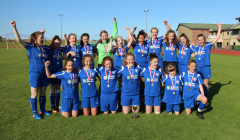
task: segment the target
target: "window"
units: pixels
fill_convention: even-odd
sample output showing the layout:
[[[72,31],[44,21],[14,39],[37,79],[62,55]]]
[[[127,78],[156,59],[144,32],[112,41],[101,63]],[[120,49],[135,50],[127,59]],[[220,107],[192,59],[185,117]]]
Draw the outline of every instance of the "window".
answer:
[[[236,30],[232,30],[232,35],[238,35],[239,30],[238,29]]]
[[[227,45],[228,47],[228,43],[227,41]]]
[[[229,31],[228,30],[227,35],[229,35]]]
[[[233,44],[234,45],[236,45],[235,41]]]

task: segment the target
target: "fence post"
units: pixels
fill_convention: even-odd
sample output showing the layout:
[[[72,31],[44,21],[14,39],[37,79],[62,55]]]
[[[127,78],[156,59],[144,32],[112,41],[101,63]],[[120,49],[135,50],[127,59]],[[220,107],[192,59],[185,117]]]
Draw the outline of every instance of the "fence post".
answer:
[[[8,39],[6,39],[7,49],[8,50],[9,50]]]

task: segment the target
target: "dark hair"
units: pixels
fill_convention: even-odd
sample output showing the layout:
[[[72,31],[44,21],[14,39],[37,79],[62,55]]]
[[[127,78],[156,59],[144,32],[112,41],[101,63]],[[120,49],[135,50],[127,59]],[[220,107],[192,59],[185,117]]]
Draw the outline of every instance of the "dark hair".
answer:
[[[103,30],[100,32],[100,38],[104,32],[105,33],[108,35],[107,31]],[[102,39],[100,39],[100,41],[96,44],[101,43],[102,43]],[[107,42],[108,44],[108,39]]]
[[[174,39],[172,43],[175,45],[177,45],[178,41],[177,37],[174,31],[173,30],[169,30],[166,34],[164,39],[166,40],[165,44],[166,42],[166,46],[168,46],[170,44],[169,41],[168,35],[171,33],[174,33]]]
[[[191,59],[188,61],[188,65],[190,65],[192,63],[198,64],[197,63],[195,60]]]
[[[203,34],[199,34],[197,37],[197,39],[200,37],[204,37],[204,44],[206,44],[206,39],[204,35]]]
[[[54,51],[55,50],[54,46],[54,42],[55,40],[59,40],[60,42],[59,46],[61,44],[61,40],[59,36],[57,35],[55,35],[51,41],[49,45],[50,48],[52,48],[50,49]]]
[[[39,35],[42,34],[43,36],[43,33],[38,31],[35,32],[30,35],[29,43],[31,43],[35,45],[36,46],[37,46],[36,41]]]
[[[85,65],[85,62],[84,62],[87,57],[90,57],[92,62],[93,58],[92,57],[90,54],[87,54],[83,57],[82,62],[82,67],[86,66]]]
[[[143,37],[146,38],[145,32],[146,31],[142,30],[140,31],[139,32],[139,33],[137,37],[138,40],[139,38],[140,34],[141,35],[145,36]]]
[[[71,34],[68,35],[67,44],[70,44],[69,40],[71,35],[73,35],[77,38],[76,34],[71,33]]]
[[[122,38],[123,37],[119,36],[115,38],[116,50],[117,56],[119,56],[118,48],[119,50],[119,48],[117,39],[120,37]],[[125,47],[123,46],[122,48],[123,56],[125,56],[125,52],[124,54],[125,50]],[[124,41],[124,40],[123,39],[123,41]]]
[[[158,59],[158,57],[155,52],[154,53],[150,53],[149,56],[151,62],[154,58],[156,58]]]
[[[186,40],[186,44],[189,49],[189,42],[190,42],[188,38],[185,34],[186,33],[182,33],[179,38],[184,37]]]
[[[105,56],[101,65],[104,66],[105,66],[105,63],[107,60],[111,61],[111,62],[113,66],[113,60],[110,56],[106,56],[106,58]]]
[[[86,36],[87,36],[89,40],[89,34],[88,33],[84,33],[81,35],[81,39],[80,44],[82,47],[84,45],[83,41],[83,37]]]
[[[65,62],[63,70],[66,71],[64,70],[68,70],[66,68],[67,62],[72,61],[74,65],[74,62],[72,58],[67,58]]]

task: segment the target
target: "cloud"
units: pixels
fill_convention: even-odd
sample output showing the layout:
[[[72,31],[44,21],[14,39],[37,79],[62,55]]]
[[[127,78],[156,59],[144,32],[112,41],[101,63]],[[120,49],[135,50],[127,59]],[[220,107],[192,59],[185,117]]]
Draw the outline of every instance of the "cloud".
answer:
[[[27,21],[23,22],[19,22],[19,23],[28,24],[37,24],[46,23],[42,21],[29,22],[25,22]]]
[[[6,33],[2,35],[5,37],[15,37],[14,33],[12,31],[11,33]],[[31,35],[21,34],[20,33],[20,37],[23,38],[29,38],[30,36]]]

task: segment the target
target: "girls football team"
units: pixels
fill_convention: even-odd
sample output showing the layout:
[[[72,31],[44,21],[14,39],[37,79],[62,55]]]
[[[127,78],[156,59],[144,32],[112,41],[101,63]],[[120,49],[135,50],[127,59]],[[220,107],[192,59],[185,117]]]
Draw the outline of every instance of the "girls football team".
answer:
[[[13,28],[15,34],[16,40],[22,44],[27,50],[30,64],[29,69],[29,79],[31,90],[30,103],[34,119],[42,119],[37,110],[37,96],[39,92],[40,115],[52,115],[45,110],[46,98],[46,88],[50,84],[50,100],[52,113],[60,112],[64,117],[77,117],[79,112],[80,101],[79,94],[79,84],[81,84],[81,106],[83,109],[83,114],[86,116],[90,115],[97,116],[98,107],[100,104],[100,110],[107,114],[111,111],[112,114],[117,113],[119,100],[121,97],[122,112],[127,115],[131,110],[131,106],[138,106],[136,113],[140,111],[141,100],[144,100],[146,113],[151,115],[153,108],[156,115],[161,113],[161,102],[166,102],[166,110],[168,114],[172,114],[173,110],[176,115],[180,114],[180,105],[183,98],[186,114],[190,115],[193,107],[197,104],[199,105],[196,115],[201,119],[205,119],[201,112],[207,103],[208,86],[211,75],[210,51],[213,45],[218,41],[221,31],[221,24],[217,22],[218,28],[218,33],[216,38],[211,42],[207,43],[204,34],[199,34],[197,38],[198,45],[193,41],[191,45],[187,36],[183,32],[178,39],[175,33],[170,27],[164,19],[164,23],[167,28],[167,32],[164,36],[158,37],[158,28],[151,28],[151,37],[142,30],[139,33],[136,39],[134,33],[136,26],[130,34],[130,30],[127,26],[128,38],[128,44],[124,44],[121,36],[116,37],[118,31],[116,19],[114,16],[114,33],[108,37],[108,33],[104,30],[100,33],[101,40],[93,47],[89,42],[89,34],[85,33],[81,35],[81,40],[80,45],[77,45],[77,38],[75,34],[64,35],[66,42],[66,47],[60,47],[61,43],[59,36],[54,36],[49,46],[43,45],[43,40],[45,31],[31,33],[29,43],[21,40],[20,36],[16,27],[16,23],[13,19],[10,24]],[[94,68],[94,58],[97,53],[99,57],[98,62],[98,68]],[[164,95],[162,99],[161,95],[161,86],[165,86]],[[100,81],[99,92],[96,85],[97,77]],[[60,86],[62,90],[61,99],[61,106],[59,106],[60,94]],[[113,49],[112,42],[114,38],[117,46]],[[128,52],[131,46],[133,49],[133,53]],[[65,60],[64,67],[61,60]],[[195,56],[195,60],[189,58]],[[114,60],[111,56],[114,55]],[[162,54],[162,47],[164,51]]]

